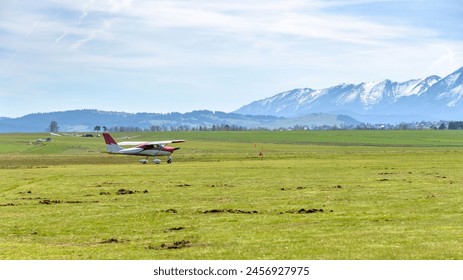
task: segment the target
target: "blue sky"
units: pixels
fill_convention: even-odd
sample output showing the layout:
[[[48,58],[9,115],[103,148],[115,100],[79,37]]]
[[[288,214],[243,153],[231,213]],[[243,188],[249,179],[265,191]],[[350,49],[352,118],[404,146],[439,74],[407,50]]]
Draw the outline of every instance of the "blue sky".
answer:
[[[323,88],[343,83],[355,83],[387,79],[403,81],[435,74],[445,76],[463,66],[463,6],[458,0],[412,0],[408,1],[378,0],[159,0],[43,0],[17,0],[0,2],[0,116],[16,117],[35,112],[47,112],[74,109],[95,109],[130,112],[185,112],[204,109],[229,112],[258,99],[269,97],[280,92],[300,87]]]

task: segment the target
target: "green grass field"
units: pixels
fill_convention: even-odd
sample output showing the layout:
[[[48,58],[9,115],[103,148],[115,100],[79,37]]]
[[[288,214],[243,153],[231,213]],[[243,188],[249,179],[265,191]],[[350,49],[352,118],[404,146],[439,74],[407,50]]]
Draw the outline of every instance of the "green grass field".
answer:
[[[35,139],[50,137],[46,134],[0,134],[0,259],[291,259],[463,259],[463,135],[463,131],[337,131],[263,132],[191,132],[114,134],[115,138],[131,135],[137,137],[130,140],[186,139],[187,143],[177,144],[181,149],[174,153],[174,164],[140,165],[137,157],[106,155],[103,138],[54,137],[50,143],[36,144]]]

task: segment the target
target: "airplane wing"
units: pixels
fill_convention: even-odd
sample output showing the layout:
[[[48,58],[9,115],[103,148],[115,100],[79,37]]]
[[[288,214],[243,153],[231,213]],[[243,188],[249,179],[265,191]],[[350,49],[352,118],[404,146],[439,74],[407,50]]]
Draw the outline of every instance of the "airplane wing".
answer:
[[[153,145],[161,145],[175,143],[180,143],[187,142],[184,140],[168,140],[164,141],[154,141],[150,142],[144,141],[127,141],[118,143],[118,145],[125,146],[137,146],[142,144]]]
[[[187,141],[184,140],[167,140],[163,141],[156,141],[150,142],[147,144],[152,145],[166,144],[177,143],[182,143]]]
[[[125,141],[123,142],[119,142],[116,144],[123,146],[135,146],[147,143],[146,141]]]

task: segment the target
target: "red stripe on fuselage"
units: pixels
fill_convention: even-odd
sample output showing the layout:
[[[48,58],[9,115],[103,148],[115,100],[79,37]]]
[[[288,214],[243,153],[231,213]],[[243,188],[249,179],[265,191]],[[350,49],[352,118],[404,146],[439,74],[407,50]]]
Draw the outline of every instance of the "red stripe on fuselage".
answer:
[[[153,145],[148,143],[144,143],[139,145],[138,144],[137,148],[140,148],[144,150],[155,150],[167,152],[171,153],[180,148],[167,146],[157,145]]]
[[[172,153],[176,150],[180,149],[177,147],[164,146],[162,150],[165,151]]]

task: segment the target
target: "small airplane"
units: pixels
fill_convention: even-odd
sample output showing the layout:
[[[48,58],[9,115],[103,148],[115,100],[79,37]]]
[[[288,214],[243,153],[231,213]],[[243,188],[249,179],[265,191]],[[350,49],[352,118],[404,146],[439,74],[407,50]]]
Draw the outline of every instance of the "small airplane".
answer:
[[[158,156],[168,156],[167,164],[172,163],[172,153],[180,148],[176,147],[172,147],[165,145],[172,143],[181,143],[186,141],[184,140],[175,140],[159,141],[147,142],[139,141],[137,142],[133,141],[129,141],[117,143],[110,134],[105,132],[103,135],[105,140],[107,152],[111,154],[133,155],[140,156],[146,156],[146,158],[139,160],[140,163],[145,164],[149,162],[148,159],[150,156],[154,157],[153,163],[160,164],[162,160],[155,158]],[[120,146],[131,145],[136,147],[124,148]]]

